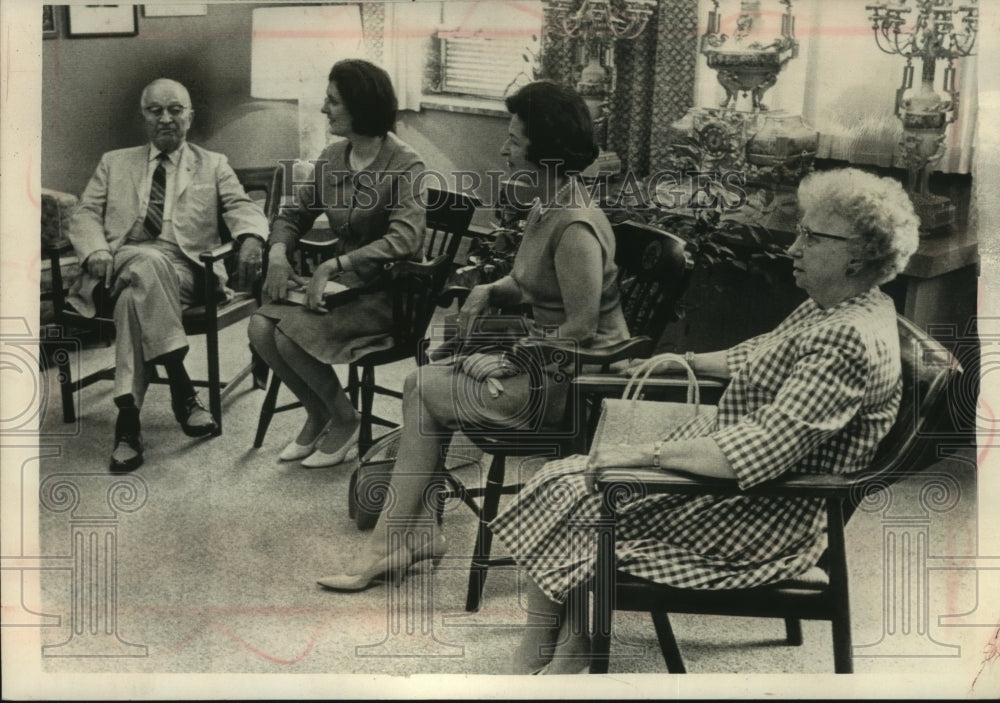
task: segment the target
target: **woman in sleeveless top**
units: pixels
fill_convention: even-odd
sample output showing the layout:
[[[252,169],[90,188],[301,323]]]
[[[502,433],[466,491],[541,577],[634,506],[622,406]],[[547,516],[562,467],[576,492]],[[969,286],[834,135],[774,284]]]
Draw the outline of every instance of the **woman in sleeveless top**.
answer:
[[[619,301],[614,235],[607,219],[591,201],[575,173],[589,166],[597,155],[591,118],[584,101],[572,89],[542,81],[527,85],[506,101],[512,115],[507,139],[502,148],[508,180],[517,181],[533,200],[526,222],[524,235],[510,274],[495,282],[473,288],[458,318],[460,336],[467,337],[474,322],[492,308],[530,304],[533,318],[523,333],[565,340],[578,348],[599,348],[626,340],[629,334]],[[404,425],[385,509],[365,549],[338,573],[318,581],[325,588],[343,591],[363,590],[388,572],[399,575],[411,564],[427,559],[437,560],[446,551],[443,536],[437,531],[431,543],[417,544],[416,524],[425,524],[434,511],[427,487],[437,472],[442,448],[452,431],[469,426],[512,428],[521,426],[533,410],[527,407],[531,384],[544,383],[543,428],[562,418],[569,382],[567,375],[519,373],[502,355],[474,353],[451,363],[426,365],[410,375],[404,387],[403,414]],[[389,551],[388,522],[394,533],[404,535]]]

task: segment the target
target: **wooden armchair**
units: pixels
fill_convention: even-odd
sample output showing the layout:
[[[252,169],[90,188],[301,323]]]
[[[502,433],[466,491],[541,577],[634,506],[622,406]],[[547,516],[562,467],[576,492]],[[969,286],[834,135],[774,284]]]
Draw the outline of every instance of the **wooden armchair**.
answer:
[[[523,370],[540,369],[552,361],[561,364],[570,379],[577,375],[582,364],[596,365],[606,370],[617,361],[650,356],[668,321],[676,319],[676,304],[686,288],[692,264],[681,239],[662,230],[630,222],[615,226],[616,253],[623,310],[633,338],[614,346],[599,350],[573,351],[556,343],[537,342],[512,350]],[[444,474],[450,486],[441,498],[457,497],[476,513],[479,522],[467,594],[466,611],[479,610],[488,567],[514,564],[510,557],[491,558],[492,534],[487,524],[496,516],[501,495],[517,493],[521,484],[505,485],[506,460],[508,456],[539,454],[558,456],[584,450],[584,425],[577,420],[577,407],[570,397],[562,427],[542,428],[538,417],[524,425],[508,430],[465,431],[470,440],[492,459],[484,485],[467,487],[451,474]],[[377,519],[385,493],[382,489],[389,478],[384,471],[373,471],[364,480],[353,482],[349,494],[349,510],[360,528],[370,528]],[[395,455],[394,438],[386,436],[379,445],[377,455],[365,459],[384,467]],[[531,408],[544,409],[544,397],[532,397],[526,405]],[[462,292],[450,288],[443,300],[447,304],[455,298],[463,299]]]
[[[401,391],[378,385],[375,380],[375,367],[414,357],[418,364],[425,364],[421,342],[425,336],[437,298],[443,288],[475,210],[476,202],[464,194],[428,189],[427,228],[424,245],[425,264],[391,265],[387,271],[386,282],[393,295],[393,345],[389,349],[371,353],[349,365],[346,389],[353,405],[360,410],[362,416],[359,437],[359,450],[362,454],[373,445],[373,424],[395,428],[395,424],[377,416],[373,411],[374,395],[379,394],[401,399]],[[302,275],[309,275],[318,263],[334,255],[337,250],[338,240],[317,241],[304,238],[300,240],[293,264]],[[260,448],[274,414],[302,406],[297,400],[277,406],[280,379],[273,377],[261,409],[253,447]]]
[[[214,268],[216,261],[224,261],[228,271],[234,274],[238,248],[220,215],[220,234],[224,243],[212,250],[201,254],[199,258],[203,268],[203,304],[186,308],[182,312],[183,326],[187,335],[205,335],[208,372],[208,380],[193,379],[194,386],[208,388],[210,410],[221,434],[223,425],[222,402],[251,371],[250,363],[229,380],[222,380],[219,359],[219,331],[249,317],[259,305],[258,291],[237,291],[232,299],[224,301],[217,300],[218,280]],[[65,336],[70,336],[68,330],[90,334],[108,344],[115,336],[115,325],[111,315],[113,301],[107,300],[94,318],[81,315],[67,302],[59,256],[65,250],[50,246],[44,253],[50,261],[52,281],[53,322],[63,327]],[[107,367],[76,380],[72,379],[72,367],[68,355],[60,354],[58,366],[64,422],[74,422],[77,414],[78,392],[95,382],[114,379],[114,366]],[[271,195],[271,168],[265,169],[235,169],[236,174],[247,193],[263,193],[265,211]],[[166,379],[157,375],[152,382],[167,383]]]
[[[749,589],[699,590],[669,587],[619,573],[615,568],[615,507],[630,495],[659,493],[729,495],[742,493],[734,481],[711,480],[680,472],[649,469],[623,469],[603,471],[597,485],[604,494],[604,519],[599,529],[598,552],[593,586],[593,630],[591,673],[608,672],[614,610],[650,612],[668,671],[681,674],[686,671],[666,613],[671,612],[784,618],[788,645],[802,644],[801,618],[831,621],[835,672],[852,673],[851,632],[844,526],[862,500],[867,496],[925,468],[934,458],[932,429],[944,410],[947,386],[961,370],[954,358],[939,344],[902,316],[898,320],[903,378],[903,395],[896,421],[880,445],[868,470],[848,475],[812,474],[790,474],[750,489],[748,494],[825,499],[829,543],[819,565],[800,577]]]

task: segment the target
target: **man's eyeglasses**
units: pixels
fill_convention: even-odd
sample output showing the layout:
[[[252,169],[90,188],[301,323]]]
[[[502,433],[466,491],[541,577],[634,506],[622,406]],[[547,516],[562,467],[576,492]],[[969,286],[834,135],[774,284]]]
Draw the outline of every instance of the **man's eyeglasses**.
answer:
[[[804,240],[806,244],[809,244],[823,238],[833,240],[840,240],[844,241],[849,240],[858,239],[860,236],[846,236],[817,232],[799,223],[796,227],[797,235]]]
[[[157,105],[148,106],[143,109],[146,114],[155,118],[159,118],[163,115],[165,111],[172,117],[180,117],[190,108],[187,106],[175,104],[174,105],[170,105],[165,108],[161,106]]]

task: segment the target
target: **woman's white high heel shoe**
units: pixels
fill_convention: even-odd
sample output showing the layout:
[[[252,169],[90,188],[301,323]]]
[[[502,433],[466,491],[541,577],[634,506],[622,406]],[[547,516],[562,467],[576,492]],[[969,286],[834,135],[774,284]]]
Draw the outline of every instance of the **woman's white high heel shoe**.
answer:
[[[325,435],[330,426],[329,422],[319,433],[313,441],[303,445],[294,440],[285,447],[279,455],[278,459],[282,462],[295,461],[310,456],[319,442]]]
[[[329,453],[317,449],[301,462],[301,465],[306,468],[317,468],[333,466],[358,458],[358,444],[360,425],[342,446],[333,452]]]

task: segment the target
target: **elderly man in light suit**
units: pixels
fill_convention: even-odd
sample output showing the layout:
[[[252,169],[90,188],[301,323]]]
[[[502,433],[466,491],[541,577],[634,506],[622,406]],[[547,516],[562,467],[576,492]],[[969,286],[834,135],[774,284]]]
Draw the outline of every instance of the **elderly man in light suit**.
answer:
[[[182,306],[200,303],[199,254],[221,244],[218,222],[220,212],[233,237],[240,242],[240,277],[249,285],[258,274],[268,227],[263,211],[249,199],[224,156],[185,142],[193,116],[189,94],[183,85],[169,79],[157,79],[144,88],[141,98],[141,113],[150,143],[106,153],[86,188],[71,221],[70,238],[83,265],[83,273],[70,293],[70,301],[82,314],[96,314],[96,289],[102,284],[111,291],[117,335],[114,399],[118,410],[111,470],[133,470],[144,461],[138,413],[149,381],[147,369],[155,362],[166,365],[174,414],[187,436],[211,436],[217,429],[216,421],[200,402],[182,361],[188,348],[181,317]],[[226,273],[220,262],[215,265],[225,294]]]

